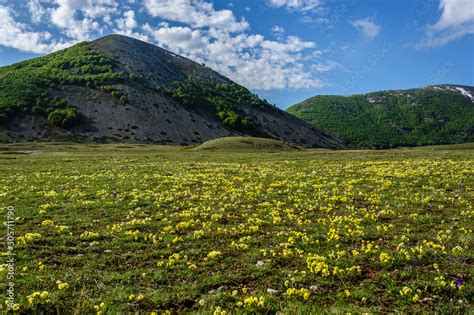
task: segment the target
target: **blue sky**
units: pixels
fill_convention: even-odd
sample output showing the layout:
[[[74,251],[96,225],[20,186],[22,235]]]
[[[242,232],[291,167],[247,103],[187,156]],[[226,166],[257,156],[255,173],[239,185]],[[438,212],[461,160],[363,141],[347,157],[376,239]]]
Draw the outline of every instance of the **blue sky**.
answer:
[[[245,86],[283,108],[315,95],[326,94],[346,95],[388,89],[401,89],[440,83],[474,85],[474,4],[472,0],[286,0],[218,0],[214,1],[204,0],[0,0],[0,66],[46,54],[84,40],[91,40],[112,33],[120,33],[153,43],[207,65]]]

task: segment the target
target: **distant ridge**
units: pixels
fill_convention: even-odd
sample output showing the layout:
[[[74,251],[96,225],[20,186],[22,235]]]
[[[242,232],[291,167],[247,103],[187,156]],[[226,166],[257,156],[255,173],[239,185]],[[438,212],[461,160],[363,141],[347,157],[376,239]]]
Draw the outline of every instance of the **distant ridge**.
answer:
[[[380,148],[389,148],[393,147],[461,143],[474,141],[474,87],[465,85],[445,84],[439,84],[404,90],[391,90],[347,96],[315,96],[291,107],[286,110],[297,117],[317,125],[350,141],[359,147]]]

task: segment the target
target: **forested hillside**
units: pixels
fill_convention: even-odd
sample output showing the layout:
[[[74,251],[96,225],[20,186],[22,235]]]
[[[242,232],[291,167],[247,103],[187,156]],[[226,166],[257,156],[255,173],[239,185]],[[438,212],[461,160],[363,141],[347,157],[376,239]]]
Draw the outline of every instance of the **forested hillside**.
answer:
[[[471,98],[472,88],[468,87],[444,86],[431,86],[425,88],[400,91],[389,91],[349,96],[317,96],[290,107],[287,111],[292,114],[347,139],[360,146],[366,147],[387,148],[401,146],[409,146],[467,142],[474,141],[474,104]]]

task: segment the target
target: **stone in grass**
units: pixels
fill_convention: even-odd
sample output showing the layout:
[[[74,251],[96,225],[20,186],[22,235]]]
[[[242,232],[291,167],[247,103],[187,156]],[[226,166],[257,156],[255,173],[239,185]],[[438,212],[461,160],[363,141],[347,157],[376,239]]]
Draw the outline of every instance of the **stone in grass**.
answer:
[[[257,261],[256,266],[259,267],[263,266],[265,263],[271,262],[271,260],[269,259],[262,261],[261,260]]]
[[[273,295],[278,293],[278,291],[274,289],[268,288],[267,289],[267,293]]]

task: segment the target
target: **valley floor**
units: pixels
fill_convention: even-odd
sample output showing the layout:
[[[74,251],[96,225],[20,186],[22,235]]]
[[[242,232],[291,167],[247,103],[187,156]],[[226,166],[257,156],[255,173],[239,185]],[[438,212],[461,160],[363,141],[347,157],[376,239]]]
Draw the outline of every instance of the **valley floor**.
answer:
[[[40,143],[0,145],[0,207],[4,222],[10,209],[13,214],[14,248],[2,247],[3,261],[0,266],[0,311],[7,310],[9,282],[14,282],[14,309],[25,314],[37,309],[48,312],[114,314],[127,312],[152,313],[252,313],[393,312],[417,312],[472,313],[473,285],[472,270],[473,258],[474,144],[380,151],[301,150],[280,152],[218,152],[196,151],[186,148],[128,144],[86,145]],[[14,254],[14,280],[9,279],[9,251]]]

